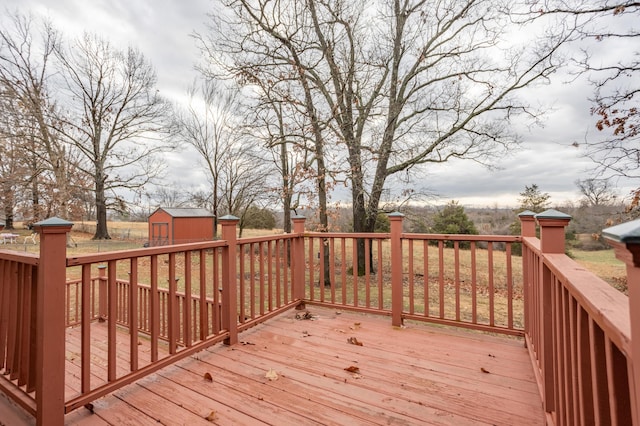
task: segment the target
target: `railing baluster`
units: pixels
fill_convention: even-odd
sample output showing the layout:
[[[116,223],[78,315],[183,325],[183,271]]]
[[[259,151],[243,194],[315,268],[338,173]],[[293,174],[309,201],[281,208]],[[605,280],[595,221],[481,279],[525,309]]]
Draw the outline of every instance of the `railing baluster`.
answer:
[[[454,274],[455,296],[455,317],[456,321],[460,321],[460,252],[459,241],[454,241]]]
[[[445,295],[444,270],[444,243],[441,239],[438,242],[438,263],[439,273],[438,277],[439,291],[439,319],[445,319],[445,308],[444,299]]]
[[[184,292],[183,315],[183,342],[186,347],[191,347],[192,345],[193,328],[194,324],[192,321],[192,261],[191,263],[192,255],[192,251],[185,250],[184,254],[185,258],[184,277]]]
[[[116,285],[117,261],[113,260],[108,262],[108,268],[107,272],[108,278],[108,301],[107,306],[108,312],[107,316],[108,336],[108,365],[107,380],[110,382],[116,380],[116,364],[117,360],[116,353],[117,348],[116,333],[117,305],[117,289]]]
[[[274,243],[275,254],[274,259],[276,272],[275,270],[276,287],[275,302],[275,306],[278,308],[282,306],[282,281],[281,272],[282,274],[281,265],[281,261],[282,259],[281,254],[283,247],[281,240],[275,240]]]
[[[268,307],[267,312],[271,312],[273,309],[273,252],[272,248],[273,244],[271,241],[266,242],[267,248],[267,257],[266,261],[267,265],[268,298],[267,299],[268,303]]]
[[[205,250],[199,250],[199,263],[200,261],[199,270],[199,296],[198,300],[199,306],[199,318],[200,330],[199,337],[201,341],[204,341],[206,337],[209,333],[208,328],[208,310],[206,300],[207,299],[206,284],[207,277],[206,272],[206,260],[207,254]]]
[[[423,240],[423,281],[424,303],[424,311],[425,317],[430,317],[430,299],[429,270],[429,251],[428,247],[429,241],[427,240]]]
[[[330,293],[330,300],[333,305],[336,301],[335,297],[336,297],[335,287],[336,283],[335,269],[335,238],[327,238],[326,241],[328,241],[329,259],[329,271]]]
[[[9,290],[9,299],[11,302],[9,306],[8,319],[7,344],[6,355],[7,359],[6,364],[10,379],[13,380],[16,378],[15,373],[16,375],[15,369],[17,368],[15,356],[17,349],[17,341],[18,337],[17,332],[18,320],[17,322],[18,313],[19,297],[18,270],[18,262],[11,262],[10,271],[11,269],[11,284]]]
[[[128,312],[130,340],[130,371],[137,371],[139,367],[138,364],[138,332],[139,328],[138,303],[138,257],[130,258],[130,275],[128,305]]]
[[[359,268],[357,250],[357,239],[352,239],[352,249],[353,267],[352,271],[353,287],[353,306],[357,307],[359,305],[358,278],[358,270]],[[321,265],[321,270],[323,269]]]
[[[378,309],[383,311],[384,307],[383,286],[383,277],[384,273],[383,266],[383,259],[382,252],[383,254],[382,245],[382,239],[377,239],[377,250],[378,266],[377,264],[378,270],[377,276],[378,296]]]
[[[409,312],[412,316],[415,312],[414,285],[414,279],[415,275],[414,264],[414,244],[413,240],[408,240],[408,265],[409,293],[408,297],[409,301]]]
[[[82,298],[81,321],[81,393],[89,392],[91,385],[90,379],[91,375],[91,314],[89,302],[90,300],[90,288],[92,283],[91,276],[91,264],[82,265]]]
[[[150,259],[150,279],[151,283],[150,304],[150,318],[151,340],[151,361],[153,362],[157,361],[159,356],[158,345],[160,329],[160,295],[158,291],[158,255],[153,254]]]
[[[168,333],[169,347],[169,353],[173,355],[177,350],[178,332],[177,327],[178,311],[176,295],[177,288],[176,287],[177,282],[176,279],[176,254],[172,252],[173,253],[169,253],[169,263],[168,288],[169,290],[167,307],[165,321]]]
[[[478,323],[477,314],[477,262],[476,241],[472,241],[470,246],[471,268],[471,310],[472,308],[471,317],[471,321],[474,325]]]
[[[489,303],[489,317],[490,315],[489,323],[490,327],[495,325],[495,293],[494,270],[493,247],[493,243],[489,242],[487,247],[488,259],[488,281]]]
[[[341,258],[341,295],[342,299],[340,304],[345,305],[347,304],[347,268],[346,245],[346,238],[340,238]]]

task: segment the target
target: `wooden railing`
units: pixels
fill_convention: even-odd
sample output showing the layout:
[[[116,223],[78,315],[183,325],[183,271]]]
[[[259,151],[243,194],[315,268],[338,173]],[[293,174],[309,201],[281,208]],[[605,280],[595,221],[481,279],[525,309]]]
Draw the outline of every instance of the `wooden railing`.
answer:
[[[638,404],[636,390],[639,382],[634,383],[633,372],[640,368],[640,363],[633,360],[629,299],[624,295],[579,265],[565,254],[564,229],[571,217],[556,211],[550,210],[537,215],[527,212],[521,215],[523,234],[523,260],[527,303],[525,332],[527,345],[534,365],[548,422],[557,425],[602,424],[623,425],[638,424]],[[540,226],[540,240],[536,239],[534,219]],[[629,280],[629,289],[640,283]]]
[[[38,224],[41,240],[40,257],[0,251],[0,369],[0,389],[35,417],[39,424],[63,424],[65,413],[217,342],[238,343],[238,333],[291,307],[315,304],[391,316],[392,325],[400,325],[406,320],[426,321],[512,335],[524,335],[539,381],[541,396],[551,424],[638,424],[637,410],[640,369],[631,354],[640,352],[629,318],[640,263],[628,254],[633,244],[618,241],[616,248],[628,264],[631,301],[583,269],[565,255],[563,234],[568,218],[553,212],[546,215],[521,215],[523,236],[466,236],[402,233],[402,214],[390,214],[391,232],[378,234],[305,233],[303,217],[295,217],[293,234],[236,240],[235,217],[220,218],[223,227],[222,240],[64,258],[64,248],[70,224],[54,219]],[[65,346],[65,327],[80,327],[82,342],[78,347]],[[65,394],[65,360],[67,366],[78,381],[79,393]],[[139,338],[148,340],[150,353],[140,353]],[[523,257],[512,256],[513,244],[522,244]],[[99,342],[94,339],[101,327],[107,337]],[[102,367],[91,358],[105,353]],[[535,237],[536,219],[541,228],[541,240]]]
[[[34,326],[37,320],[37,312],[36,308],[38,276],[38,259],[35,255],[11,253],[5,251],[0,258],[0,369],[4,374],[0,374],[0,390],[9,396],[24,409],[35,416],[36,406],[34,398],[30,396],[36,389],[36,374],[37,338]]]

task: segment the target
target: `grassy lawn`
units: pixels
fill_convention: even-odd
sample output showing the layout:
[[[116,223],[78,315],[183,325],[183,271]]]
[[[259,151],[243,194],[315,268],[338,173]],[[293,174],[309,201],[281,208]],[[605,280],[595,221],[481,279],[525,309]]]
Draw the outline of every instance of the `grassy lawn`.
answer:
[[[92,241],[92,234],[96,226],[92,223],[76,223],[72,230],[68,255],[132,249],[141,247],[147,241],[148,227],[147,222],[109,222],[108,227],[112,239],[105,241]],[[580,264],[622,292],[626,293],[627,287],[625,266],[622,262],[616,259],[613,250],[585,251],[573,249],[571,253],[574,259]],[[16,223],[16,228],[13,232],[20,235],[17,244],[9,244],[6,248],[13,250],[37,253],[39,249],[39,244],[24,243],[24,238],[33,232],[23,228],[21,223]],[[242,237],[251,237],[269,234],[278,234],[282,230],[245,230]],[[469,277],[465,276],[469,270],[468,260],[462,255],[460,268],[462,283],[470,283]],[[514,277],[518,281],[519,275],[517,264],[514,257]],[[436,255],[437,248],[430,247],[429,257]],[[418,262],[415,266],[417,273],[421,273],[421,266]],[[486,263],[484,256],[479,256],[479,262]],[[416,246],[416,255],[422,251],[420,246]],[[497,289],[503,288],[503,282],[497,283]],[[504,265],[503,260],[496,262],[497,265]],[[499,251],[494,253],[497,257],[502,256]],[[351,250],[348,246],[346,254],[350,254]],[[486,266],[482,265],[481,270],[485,270]],[[503,276],[499,272],[496,276]]]
[[[574,260],[598,276],[606,281],[614,287],[626,294],[627,290],[626,268],[623,262],[619,260],[615,257],[614,251],[611,249],[609,250],[591,251],[571,250],[571,254]]]

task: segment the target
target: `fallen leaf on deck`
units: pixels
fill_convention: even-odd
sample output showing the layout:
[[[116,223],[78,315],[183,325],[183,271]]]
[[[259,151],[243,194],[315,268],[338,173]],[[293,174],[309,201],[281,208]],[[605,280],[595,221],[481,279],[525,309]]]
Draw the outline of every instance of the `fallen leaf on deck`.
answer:
[[[363,377],[363,376],[359,374],[355,374],[354,373],[353,378],[358,379],[364,378]]]
[[[106,317],[102,316],[100,316],[99,315],[98,320],[101,324],[102,322],[106,322]]]
[[[353,326],[348,327],[352,330],[356,330],[359,329],[361,324],[360,322],[357,322],[353,324]]]
[[[216,413],[215,411],[211,411],[205,418],[207,421],[212,422],[216,420]]]
[[[309,331],[304,331],[302,332],[303,336],[303,337],[307,337],[312,336],[307,332]]]
[[[489,357],[495,358],[496,356],[492,354],[488,354]]]
[[[484,373],[490,374],[489,373],[491,372],[487,370],[484,368],[482,366],[480,370]]]
[[[268,380],[273,381],[278,380],[278,375],[276,371],[272,369],[270,369],[265,375],[265,376]]]
[[[336,329],[334,330],[340,333],[345,333],[345,331],[341,329]]]
[[[243,342],[239,342],[243,345],[255,345],[254,343],[246,341],[241,341]]]
[[[363,343],[359,341],[358,341],[356,337],[349,337],[347,340],[348,343],[359,346],[363,346]]]
[[[346,368],[343,369],[346,371],[352,373],[360,373],[360,371],[358,367],[354,366],[350,366]]]
[[[213,382],[212,375],[208,372],[204,374],[204,380],[208,382]]]
[[[313,319],[313,315],[308,311],[305,312],[296,314],[295,318],[298,320],[311,320]]]

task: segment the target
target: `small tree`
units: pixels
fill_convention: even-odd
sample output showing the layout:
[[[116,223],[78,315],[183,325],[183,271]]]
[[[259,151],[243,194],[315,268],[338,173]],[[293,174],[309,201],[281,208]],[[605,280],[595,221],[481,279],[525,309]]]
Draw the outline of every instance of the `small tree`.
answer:
[[[433,223],[431,230],[433,233],[444,234],[468,234],[477,235],[478,232],[473,222],[468,217],[463,207],[456,201],[452,200],[441,210],[434,216]],[[446,247],[453,247],[453,242],[447,242]],[[461,243],[460,247],[468,247],[468,244]]]
[[[536,213],[539,213],[547,209],[549,205],[550,194],[541,192],[537,184],[533,184],[530,186],[525,186],[525,190],[520,193],[521,198],[519,199],[520,205],[518,212],[519,213],[526,210],[530,210]]]
[[[252,229],[272,229],[276,227],[276,222],[274,214],[269,210],[265,208],[261,208],[255,205],[250,205],[245,214],[245,228]]]

